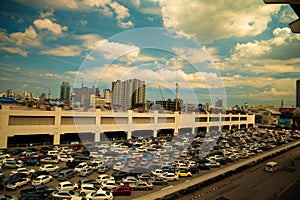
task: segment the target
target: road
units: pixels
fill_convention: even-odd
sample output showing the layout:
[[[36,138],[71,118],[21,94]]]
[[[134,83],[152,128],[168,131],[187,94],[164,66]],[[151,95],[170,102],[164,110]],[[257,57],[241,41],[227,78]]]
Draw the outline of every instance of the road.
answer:
[[[184,199],[218,200],[234,200],[238,199],[243,200],[249,200],[256,199],[254,200],[279,199],[281,200],[286,199],[299,199],[300,173],[300,147],[299,147],[288,152],[282,154],[270,160],[276,160],[280,165],[279,170],[274,173],[269,173],[264,171],[264,163],[259,164],[245,171],[227,178],[191,194],[184,196]],[[295,159],[295,166],[291,166],[291,160]]]

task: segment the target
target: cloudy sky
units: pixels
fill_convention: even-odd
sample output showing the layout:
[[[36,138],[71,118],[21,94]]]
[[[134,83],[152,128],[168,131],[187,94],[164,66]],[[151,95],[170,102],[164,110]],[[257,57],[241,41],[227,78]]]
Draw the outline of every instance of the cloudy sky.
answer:
[[[223,99],[227,106],[241,105],[247,102],[251,105],[256,104],[272,104],[278,107],[283,99],[285,106],[295,106],[295,81],[300,78],[300,34],[293,34],[287,26],[298,17],[288,5],[267,5],[261,0],[245,0],[241,1],[231,0],[180,0],[176,1],[166,0],[51,0],[8,0],[0,2],[0,92],[4,93],[8,89],[13,89],[17,92],[27,91],[32,92],[37,96],[50,88],[52,97],[58,97],[61,82],[66,81],[71,83],[72,87],[93,86],[103,89],[110,88],[112,81],[134,78],[145,80],[147,85],[147,97],[156,100],[161,98],[160,88],[164,98],[175,98],[175,83],[179,84],[179,97],[188,103],[211,102],[217,99]]]

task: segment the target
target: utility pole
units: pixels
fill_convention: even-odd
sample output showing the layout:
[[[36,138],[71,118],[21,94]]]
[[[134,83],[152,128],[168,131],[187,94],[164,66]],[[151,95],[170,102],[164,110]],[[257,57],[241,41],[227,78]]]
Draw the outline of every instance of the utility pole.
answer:
[[[175,111],[178,111],[178,91],[179,85],[178,87],[178,82],[176,82],[176,98],[175,107]]]

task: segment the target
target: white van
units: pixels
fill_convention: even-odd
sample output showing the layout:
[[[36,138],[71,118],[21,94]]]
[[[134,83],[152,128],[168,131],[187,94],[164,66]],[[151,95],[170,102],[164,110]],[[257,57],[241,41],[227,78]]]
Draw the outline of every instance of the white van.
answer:
[[[274,172],[278,170],[278,163],[274,161],[272,161],[265,164],[265,171],[270,172]]]

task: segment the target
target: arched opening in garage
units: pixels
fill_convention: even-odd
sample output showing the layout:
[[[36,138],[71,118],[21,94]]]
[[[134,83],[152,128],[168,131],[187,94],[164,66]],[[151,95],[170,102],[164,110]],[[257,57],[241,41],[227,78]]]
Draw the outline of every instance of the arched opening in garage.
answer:
[[[102,134],[100,134],[100,141],[104,141],[108,139],[108,140],[112,141],[119,140],[126,140],[127,138],[127,132],[123,131],[113,131],[109,132],[105,132]]]
[[[53,143],[53,135],[47,134],[34,134],[32,135],[19,135],[9,136],[7,142],[7,147],[15,147],[17,146],[22,147],[42,145],[52,145]]]
[[[131,136],[132,134],[132,139],[143,138],[149,138],[153,136],[153,130],[134,130],[133,132],[132,130]]]
[[[158,131],[157,136],[160,137],[167,137],[165,136],[173,137],[174,135],[174,129],[161,129],[159,130]]]

